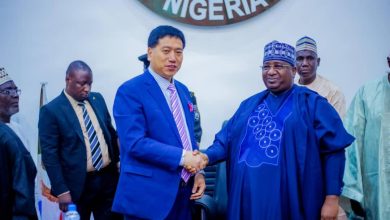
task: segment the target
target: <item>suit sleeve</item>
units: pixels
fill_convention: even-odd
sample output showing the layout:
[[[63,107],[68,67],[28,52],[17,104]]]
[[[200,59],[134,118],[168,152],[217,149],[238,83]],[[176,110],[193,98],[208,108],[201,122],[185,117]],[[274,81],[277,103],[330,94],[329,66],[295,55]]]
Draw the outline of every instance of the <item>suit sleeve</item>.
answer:
[[[45,105],[40,110],[38,126],[39,130],[39,140],[41,145],[42,153],[42,160],[44,164],[45,168],[50,179],[53,195],[57,196],[65,192],[69,191],[69,189],[65,183],[65,182],[61,165],[59,155],[60,138],[59,130],[54,113],[49,110]]]
[[[152,164],[174,170],[178,168],[182,153],[182,149],[162,142],[155,139],[151,138],[151,134],[156,131],[157,127],[149,131],[148,122],[145,114],[146,108],[145,110],[141,100],[146,97],[138,97],[144,95],[134,89],[130,89],[123,84],[118,90],[115,98],[113,112],[120,141],[121,157],[126,153],[125,157],[130,155],[139,160]],[[148,120],[158,120],[161,118],[148,118]]]

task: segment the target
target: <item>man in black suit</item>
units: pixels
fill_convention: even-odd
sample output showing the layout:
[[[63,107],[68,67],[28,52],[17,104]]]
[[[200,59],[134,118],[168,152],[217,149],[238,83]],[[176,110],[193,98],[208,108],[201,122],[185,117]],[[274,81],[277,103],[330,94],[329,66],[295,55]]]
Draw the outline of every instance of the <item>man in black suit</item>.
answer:
[[[62,211],[66,211],[68,203],[75,203],[80,214],[81,220],[89,220],[92,212],[95,220],[104,220],[120,218],[111,212],[112,203],[119,175],[116,167],[119,160],[119,151],[116,132],[112,125],[110,115],[101,93],[90,92],[93,79],[92,72],[89,66],[82,61],[74,61],[69,66],[66,72],[66,88],[59,96],[41,108],[39,119],[39,136],[42,149],[42,159],[50,180],[52,193],[59,198],[59,206]]]

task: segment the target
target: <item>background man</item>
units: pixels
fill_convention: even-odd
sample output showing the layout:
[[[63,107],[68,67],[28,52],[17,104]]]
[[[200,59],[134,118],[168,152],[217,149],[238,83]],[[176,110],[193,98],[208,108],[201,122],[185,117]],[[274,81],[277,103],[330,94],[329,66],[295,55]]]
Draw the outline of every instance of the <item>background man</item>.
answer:
[[[183,50],[185,46],[185,39],[182,31],[170,26],[159,26],[151,31],[148,40],[147,56],[150,63],[149,68],[142,74],[126,82],[119,87],[114,102],[114,116],[117,126],[121,149],[121,173],[113,207],[113,210],[124,213],[126,219],[191,219],[190,208],[193,200],[202,197],[205,187],[205,183],[203,174],[196,174],[194,178],[183,166],[199,167],[201,160],[200,155],[193,155],[192,151],[198,149],[194,136],[194,111],[189,92],[186,86],[173,78],[181,67],[183,59]]]
[[[265,46],[262,70],[263,81],[267,89],[243,101],[234,115],[216,136],[213,144],[205,152],[211,164],[224,160],[227,162],[228,196],[228,215],[230,219],[336,219],[338,210],[338,197],[341,192],[345,157],[344,149],[353,141],[353,137],[346,132],[339,116],[332,106],[321,96],[304,87],[294,85],[295,67],[295,51],[293,47],[287,44],[274,41]]]
[[[361,87],[356,94],[347,112],[344,123],[348,131],[356,137],[356,141],[346,150],[347,159],[344,180],[345,185],[343,189],[343,195],[353,200],[352,205],[355,214],[362,215],[360,211],[359,206],[355,206],[356,202],[363,208],[367,219],[371,219],[382,220],[389,219],[390,213],[389,203],[390,199],[390,72],[380,79],[368,83]],[[390,69],[390,54],[386,59]]]
[[[346,103],[345,98],[343,94],[339,88],[330,81],[317,73],[317,68],[320,64],[320,59],[317,54],[317,46],[315,40],[309,37],[305,36],[298,40],[296,44],[296,60],[297,72],[300,77],[297,81],[298,84],[305,86],[314,91],[318,92],[321,96],[325,97],[328,101],[336,110],[339,114],[342,119],[345,115],[346,107]]]
[[[116,131],[112,127],[110,115],[102,95],[91,91],[91,87],[93,79],[92,72],[89,66],[84,61],[74,61],[69,66],[66,72],[66,88],[59,96],[41,108],[39,119],[39,136],[42,149],[42,160],[47,171],[51,183],[53,195],[57,196],[59,200],[59,206],[62,211],[66,211],[68,203],[76,203],[82,220],[89,220],[92,211],[95,220],[104,219],[114,219],[119,217],[110,212],[119,174],[116,167],[119,157]]]
[[[6,125],[10,123],[11,116],[15,114],[19,111],[19,99],[20,91],[17,87],[4,68],[0,68],[0,168],[1,172],[0,179],[0,217],[7,220],[16,219],[37,219],[36,208],[35,210],[34,187],[35,179],[37,171],[32,158],[30,154],[17,134]]]

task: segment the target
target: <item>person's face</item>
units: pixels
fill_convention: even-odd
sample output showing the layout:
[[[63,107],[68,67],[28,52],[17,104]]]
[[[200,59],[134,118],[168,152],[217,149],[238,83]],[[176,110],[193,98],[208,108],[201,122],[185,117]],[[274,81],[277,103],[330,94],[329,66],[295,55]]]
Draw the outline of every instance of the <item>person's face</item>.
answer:
[[[9,118],[16,113],[19,112],[19,93],[18,89],[12,80],[0,85],[0,114],[1,118]]]
[[[296,70],[297,69],[286,62],[277,60],[273,61],[272,60],[264,63],[262,69],[262,75],[263,81],[265,85],[271,92],[276,93],[280,93],[285,91],[291,88],[292,87],[295,75]]]
[[[152,48],[148,47],[148,60],[150,61],[150,65],[153,70],[162,77],[170,81],[171,81],[173,76],[178,72],[181,66],[183,59],[183,44],[180,38],[168,36],[160,38],[156,46]]]
[[[74,70],[69,73],[66,78],[66,92],[77,101],[83,101],[88,98],[88,96],[91,90],[91,86],[93,81],[92,73],[88,71],[82,70],[78,69],[80,70]]]
[[[297,71],[300,76],[300,82],[304,84],[306,84],[310,83],[315,79],[316,75],[316,70],[320,63],[320,58],[317,57],[317,54],[312,51],[308,50],[301,50],[303,51],[298,51],[296,54],[296,59]]]

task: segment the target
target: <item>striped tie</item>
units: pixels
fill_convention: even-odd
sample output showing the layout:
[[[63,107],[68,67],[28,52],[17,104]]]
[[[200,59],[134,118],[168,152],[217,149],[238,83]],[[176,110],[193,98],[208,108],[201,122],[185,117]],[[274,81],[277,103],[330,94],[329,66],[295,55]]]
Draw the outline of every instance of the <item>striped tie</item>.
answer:
[[[187,151],[192,151],[190,143],[184,125],[185,127],[184,121],[179,104],[180,104],[178,98],[177,92],[174,85],[170,84],[168,87],[168,91],[170,92],[171,110],[178,130],[183,145],[183,149]],[[191,175],[191,173],[187,171],[187,170],[183,168],[181,174],[182,179],[186,182],[187,182]]]
[[[89,141],[91,150],[92,162],[93,166],[96,170],[100,170],[102,168],[103,162],[102,155],[100,147],[100,144],[97,137],[96,132],[92,124],[92,122],[85,106],[85,103],[79,103],[78,105],[82,107],[83,117],[83,118],[88,136]]]

